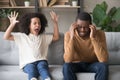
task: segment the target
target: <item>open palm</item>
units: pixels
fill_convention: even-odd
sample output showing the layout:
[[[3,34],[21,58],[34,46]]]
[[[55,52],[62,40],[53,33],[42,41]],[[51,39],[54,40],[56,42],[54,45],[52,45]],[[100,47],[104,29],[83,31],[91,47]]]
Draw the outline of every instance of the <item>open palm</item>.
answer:
[[[54,22],[58,22],[58,18],[59,16],[53,11],[50,12],[51,17]]]
[[[10,16],[9,14],[8,17],[9,19],[11,24],[15,24],[19,22],[20,21],[16,20],[18,16],[18,12],[17,14],[14,10],[14,12],[11,12]]]

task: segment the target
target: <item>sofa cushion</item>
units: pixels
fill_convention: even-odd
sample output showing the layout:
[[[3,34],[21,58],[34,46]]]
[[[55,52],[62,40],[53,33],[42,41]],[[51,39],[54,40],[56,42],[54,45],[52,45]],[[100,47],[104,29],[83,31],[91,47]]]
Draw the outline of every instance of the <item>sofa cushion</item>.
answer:
[[[18,57],[19,59],[18,54],[19,56],[18,52],[18,48],[15,44],[14,41],[10,41],[6,40],[3,39],[4,32],[0,32],[0,64],[13,64],[17,65],[19,61]]]
[[[120,32],[105,32],[106,36],[107,48],[108,48],[109,58],[109,64],[120,64]]]
[[[109,68],[109,80],[120,80],[120,65],[110,65]]]
[[[28,75],[21,70],[20,71],[19,66],[11,65],[0,65],[0,80],[27,80],[28,79]],[[62,65],[49,65],[50,72],[52,77],[52,80],[63,80],[62,67]],[[41,77],[39,77],[40,79],[38,80],[42,80]],[[7,77],[5,77],[6,75],[7,73]]]
[[[22,72],[19,68],[19,66],[11,65],[0,65],[0,80],[27,80],[28,78],[27,79],[27,74]]]
[[[54,65],[52,64],[58,65],[63,64],[64,60],[63,61],[64,47],[64,34],[60,33],[60,39],[57,41],[50,44],[48,51],[48,60],[49,64]]]

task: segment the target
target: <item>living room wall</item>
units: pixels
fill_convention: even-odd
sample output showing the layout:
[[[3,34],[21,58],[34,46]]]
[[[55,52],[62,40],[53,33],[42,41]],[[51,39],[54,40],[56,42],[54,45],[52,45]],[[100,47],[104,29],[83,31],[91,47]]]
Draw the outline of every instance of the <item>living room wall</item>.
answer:
[[[64,33],[69,30],[69,28],[72,22],[74,22],[75,19],[77,14],[77,9],[55,9],[55,11],[58,15],[59,14],[60,17],[59,22],[59,28],[60,32]],[[100,2],[106,1],[108,5],[108,10],[112,7],[114,6],[119,7],[120,7],[120,0],[83,0],[83,10],[88,12],[92,12],[93,8],[97,5],[96,4],[102,3]],[[42,11],[46,14],[46,15],[48,19],[49,25],[48,23],[49,26],[46,30],[46,31],[51,32],[53,31],[52,25],[52,21],[51,23],[49,12],[51,10],[46,10],[48,9]]]
[[[68,9],[70,8],[66,8],[64,9],[54,9],[55,12],[57,12],[55,13],[59,15],[59,19],[58,23],[59,27],[59,31],[62,33],[65,33],[69,28],[72,22],[74,22],[77,14],[77,9],[70,9],[72,8]],[[48,23],[48,27],[46,29],[47,32],[53,32],[53,25],[49,12],[52,10],[50,9],[43,9],[42,12],[45,13],[46,17],[47,15]]]
[[[74,22],[77,14],[77,8],[53,8],[55,9],[49,8],[42,8],[41,10],[46,16],[48,20],[48,26],[50,26],[46,28],[46,31],[49,32],[53,32],[53,24],[51,20],[49,12],[53,10],[59,15],[59,23],[58,21],[59,27],[59,31],[62,33],[64,33],[69,30],[69,28],[72,22],[73,23]],[[119,7],[120,7],[119,3],[120,5],[120,0],[83,0],[83,10],[88,12],[92,12],[93,8],[97,5],[96,4],[102,3],[100,2],[106,1],[108,5],[108,8],[110,8],[114,6]],[[31,9],[22,9],[22,11],[21,9],[22,13],[29,12],[34,12],[34,8],[33,10]],[[21,2],[16,4],[21,5],[22,4],[23,5],[22,1],[24,0],[21,0]],[[32,4],[34,4],[33,2]]]
[[[103,3],[101,2],[106,1],[108,5],[108,9],[109,9],[114,6],[119,7],[120,7],[120,0],[82,0],[84,1],[83,4],[84,8],[83,6],[84,9],[83,10],[88,12],[92,12],[93,8],[97,5],[95,4]]]

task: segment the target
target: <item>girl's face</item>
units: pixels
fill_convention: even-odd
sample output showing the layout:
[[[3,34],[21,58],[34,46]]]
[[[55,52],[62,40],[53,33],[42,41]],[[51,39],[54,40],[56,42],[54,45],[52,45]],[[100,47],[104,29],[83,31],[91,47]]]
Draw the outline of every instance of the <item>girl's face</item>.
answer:
[[[41,28],[41,26],[40,19],[36,17],[35,17],[31,19],[30,28],[30,33],[35,34],[33,35],[38,35]]]

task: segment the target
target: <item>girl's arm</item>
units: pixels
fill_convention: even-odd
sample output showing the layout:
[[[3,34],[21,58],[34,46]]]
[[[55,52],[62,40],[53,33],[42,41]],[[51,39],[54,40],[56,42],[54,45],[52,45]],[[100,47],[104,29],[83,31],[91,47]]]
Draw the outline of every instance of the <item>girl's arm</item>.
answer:
[[[14,38],[12,34],[11,33],[13,29],[15,26],[15,24],[19,22],[19,21],[16,20],[16,19],[18,15],[18,13],[16,13],[15,11],[10,13],[12,14],[8,16],[9,20],[10,20],[10,24],[6,31],[4,35],[4,39],[9,40],[14,40]]]
[[[54,24],[54,28],[53,37],[53,41],[55,41],[59,39],[59,35],[58,22],[58,17],[55,12],[51,11],[50,14]]]

